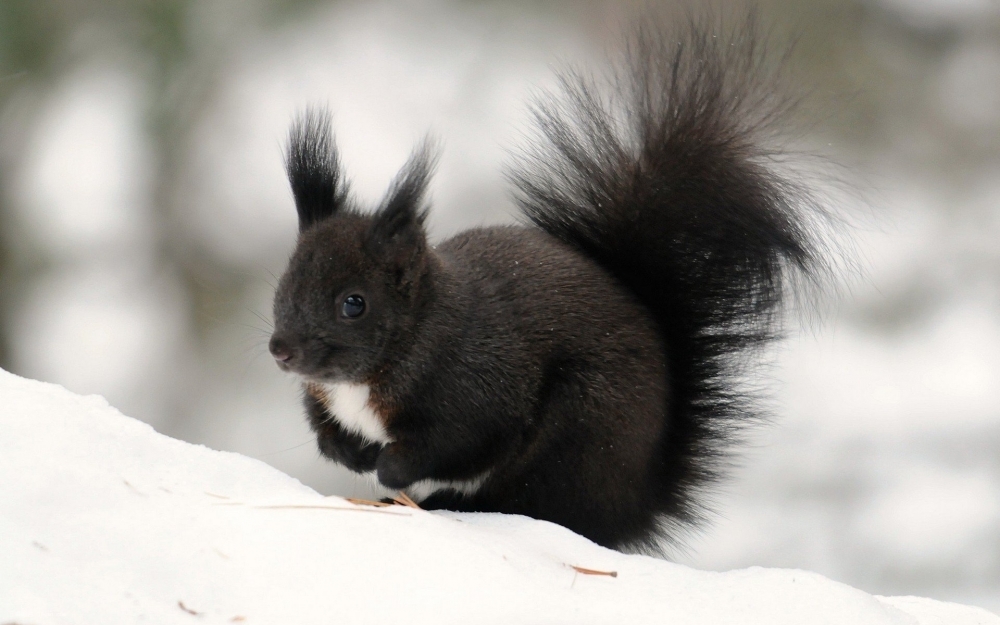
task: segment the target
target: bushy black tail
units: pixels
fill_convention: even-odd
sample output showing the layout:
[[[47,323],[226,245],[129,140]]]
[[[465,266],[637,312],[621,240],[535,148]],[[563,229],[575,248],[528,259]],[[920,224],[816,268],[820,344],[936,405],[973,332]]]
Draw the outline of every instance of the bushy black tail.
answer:
[[[668,422],[649,497],[668,525],[697,520],[701,510],[691,497],[718,474],[724,452],[738,426],[759,416],[738,382],[746,355],[776,336],[779,308],[792,274],[811,276],[824,264],[813,241],[822,216],[808,197],[775,169],[776,152],[769,148],[775,127],[790,107],[780,96],[780,65],[763,46],[752,17],[729,32],[691,21],[670,34],[641,30],[630,43],[628,65],[604,90],[592,80],[571,72],[563,75],[560,95],[537,103],[535,113],[543,137],[510,172],[523,213],[537,226],[596,259],[626,285],[653,311],[660,324],[668,360],[669,390]]]

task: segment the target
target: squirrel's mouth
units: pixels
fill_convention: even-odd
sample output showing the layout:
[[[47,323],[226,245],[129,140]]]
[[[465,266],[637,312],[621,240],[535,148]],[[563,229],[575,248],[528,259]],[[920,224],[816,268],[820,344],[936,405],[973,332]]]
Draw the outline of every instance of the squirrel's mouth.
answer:
[[[276,361],[276,363],[281,370],[299,377],[305,384],[330,384],[355,381],[359,376],[353,374],[351,367],[338,362],[332,362],[327,358],[323,358],[320,362],[303,360],[291,363]]]

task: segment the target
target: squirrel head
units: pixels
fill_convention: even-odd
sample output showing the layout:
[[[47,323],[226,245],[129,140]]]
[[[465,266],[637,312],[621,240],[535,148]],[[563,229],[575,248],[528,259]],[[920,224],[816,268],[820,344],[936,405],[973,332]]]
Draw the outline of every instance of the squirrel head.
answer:
[[[299,241],[277,288],[274,301],[274,330],[268,347],[280,367],[316,382],[365,381],[378,372],[390,344],[412,333],[429,284],[424,197],[433,162],[427,142],[415,151],[373,213],[361,213],[351,201],[341,174],[328,113],[309,110],[292,125],[286,164],[299,218]]]

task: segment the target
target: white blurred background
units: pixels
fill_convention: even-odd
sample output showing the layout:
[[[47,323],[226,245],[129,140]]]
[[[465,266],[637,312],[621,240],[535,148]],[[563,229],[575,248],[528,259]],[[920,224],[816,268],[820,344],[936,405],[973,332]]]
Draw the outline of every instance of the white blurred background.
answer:
[[[272,288],[294,243],[297,225],[280,158],[286,128],[295,111],[308,104],[329,104],[352,187],[361,198],[376,200],[415,142],[430,130],[445,147],[433,188],[432,237],[440,238],[468,226],[512,219],[500,166],[527,129],[526,101],[567,61],[588,63],[600,58],[634,8],[631,3],[590,0],[7,0],[0,4],[0,367],[105,398],[169,436],[257,457],[327,494],[364,495],[368,486],[319,458],[300,409],[296,383],[279,372],[266,352]],[[799,82],[812,90],[807,145],[847,165],[859,254],[866,273],[822,305],[832,313],[791,333],[766,373],[775,403],[775,422],[757,432],[742,465],[716,495],[717,522],[694,537],[680,562],[719,570],[754,565],[806,568],[880,594],[918,594],[1000,610],[1000,0],[772,0],[762,2],[764,20],[781,37],[799,36],[793,64]]]

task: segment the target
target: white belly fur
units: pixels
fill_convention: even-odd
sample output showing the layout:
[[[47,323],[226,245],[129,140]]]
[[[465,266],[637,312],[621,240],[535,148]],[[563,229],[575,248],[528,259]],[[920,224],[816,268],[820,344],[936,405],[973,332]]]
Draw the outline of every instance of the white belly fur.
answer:
[[[372,442],[385,443],[393,442],[386,431],[382,422],[369,403],[370,389],[368,385],[345,382],[322,385],[327,396],[325,403],[328,409],[342,427],[363,437]]]
[[[405,490],[408,495],[419,502],[439,490],[452,489],[457,491],[466,495],[471,495],[478,491],[488,477],[488,472],[470,480],[454,481],[446,481],[430,479],[421,480],[410,485]]]

